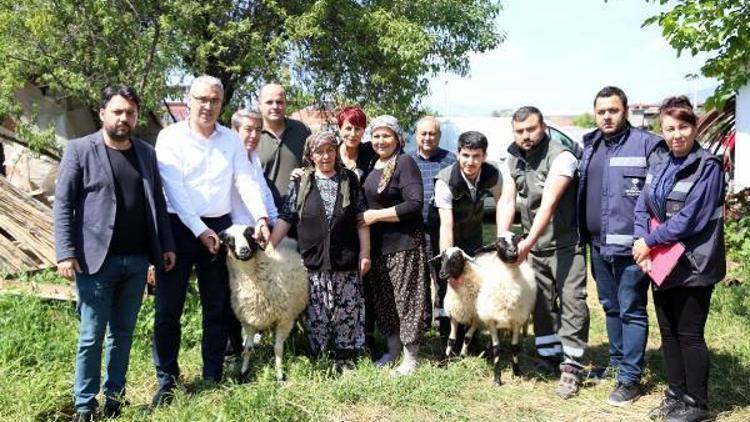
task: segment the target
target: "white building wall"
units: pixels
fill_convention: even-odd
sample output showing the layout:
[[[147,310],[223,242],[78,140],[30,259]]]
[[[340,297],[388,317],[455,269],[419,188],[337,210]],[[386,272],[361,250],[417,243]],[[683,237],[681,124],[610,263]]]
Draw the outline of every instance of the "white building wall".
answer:
[[[746,164],[750,161],[750,83],[738,91],[736,102],[736,132],[735,155],[734,181],[733,192],[738,192],[745,188],[750,187],[750,165]]]

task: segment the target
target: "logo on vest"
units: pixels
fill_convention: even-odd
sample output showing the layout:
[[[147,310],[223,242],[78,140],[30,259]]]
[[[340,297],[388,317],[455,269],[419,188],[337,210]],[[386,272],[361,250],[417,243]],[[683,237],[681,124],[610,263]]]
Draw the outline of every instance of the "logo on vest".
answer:
[[[631,185],[627,188],[625,190],[625,195],[628,196],[636,196],[634,197],[640,196],[642,189],[642,179],[638,178],[632,178],[630,179]]]

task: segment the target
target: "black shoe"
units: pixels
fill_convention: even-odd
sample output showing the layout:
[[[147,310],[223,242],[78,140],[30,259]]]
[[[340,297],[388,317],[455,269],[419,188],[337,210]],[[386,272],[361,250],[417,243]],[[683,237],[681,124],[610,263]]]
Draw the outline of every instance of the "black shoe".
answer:
[[[683,402],[681,399],[681,394],[670,387],[665,390],[665,395],[660,405],[653,409],[648,413],[648,417],[653,420],[663,420],[669,414],[683,406]]]
[[[73,422],[91,422],[93,419],[93,412],[89,411],[77,411],[73,419]]]
[[[120,401],[113,400],[109,400],[105,402],[102,413],[105,418],[115,419],[121,416],[123,403]]]
[[[683,405],[675,409],[666,415],[666,422],[700,422],[711,421],[712,419],[711,415],[705,405],[700,404],[691,396],[685,393],[682,397],[682,401]]]
[[[170,404],[174,399],[174,394],[172,386],[166,386],[160,388],[153,397],[151,405],[153,409],[154,408],[161,406]]]
[[[599,367],[593,368],[586,372],[584,378],[585,382],[589,383],[598,384],[606,380],[612,380],[616,379],[618,371],[617,367],[611,366],[609,365],[605,367]]]
[[[614,406],[621,407],[627,406],[640,397],[640,389],[638,384],[626,384],[618,382],[616,387],[610,394],[607,400],[607,404]]]
[[[543,377],[547,377],[554,378],[560,377],[561,373],[560,371],[561,359],[558,357],[539,357],[534,363],[535,370]]]

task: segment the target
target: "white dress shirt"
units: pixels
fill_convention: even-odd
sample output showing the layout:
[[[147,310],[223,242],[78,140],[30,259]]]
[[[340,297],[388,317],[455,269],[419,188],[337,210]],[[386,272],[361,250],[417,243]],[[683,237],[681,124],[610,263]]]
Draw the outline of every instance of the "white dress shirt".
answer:
[[[187,119],[162,130],[157,137],[156,150],[159,169],[167,200],[168,212],[177,214],[180,219],[190,230],[197,237],[208,228],[200,217],[219,217],[230,213],[232,209],[231,195],[233,187],[237,189],[240,198],[256,220],[268,216],[267,211],[262,201],[261,184],[264,180],[259,180],[252,170],[242,143],[234,132],[216,123],[214,132],[207,138],[191,130]]]
[[[252,169],[255,174],[256,180],[262,180],[261,186],[262,194],[262,199],[268,213],[269,224],[274,225],[278,216],[278,211],[275,205],[273,195],[265,179],[261,162],[258,156],[254,151],[249,154],[249,161]],[[242,202],[237,190],[233,187],[232,192],[232,206],[231,217],[233,224],[239,224],[254,227],[256,222],[248,209]]]

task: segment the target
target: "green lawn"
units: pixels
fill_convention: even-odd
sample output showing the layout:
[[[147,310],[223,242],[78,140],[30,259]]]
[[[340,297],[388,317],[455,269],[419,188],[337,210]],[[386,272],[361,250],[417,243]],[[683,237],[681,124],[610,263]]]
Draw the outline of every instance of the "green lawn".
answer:
[[[394,379],[368,362],[361,362],[355,372],[342,376],[333,375],[328,362],[312,362],[303,355],[304,341],[299,335],[293,340],[286,356],[287,384],[278,387],[273,379],[272,353],[268,345],[261,346],[254,360],[255,380],[243,385],[229,381],[214,387],[200,383],[200,320],[197,299],[192,295],[187,308],[181,358],[185,387],[172,405],[149,413],[147,407],[156,386],[150,351],[151,324],[153,320],[153,299],[146,300],[139,321],[132,355],[127,396],[131,403],[120,420],[128,421],[333,420],[644,420],[648,410],[660,400],[664,379],[658,330],[652,317],[645,380],[646,395],[629,408],[621,409],[610,407],[603,402],[613,386],[607,383],[585,388],[578,397],[567,401],[558,400],[553,391],[557,381],[538,378],[533,371],[529,355],[533,350],[533,338],[525,338],[522,365],[525,377],[513,381],[508,366],[503,374],[506,384],[499,388],[492,385],[491,368],[483,358],[474,357],[452,363],[445,367],[438,366],[439,345],[434,333],[429,336],[421,367],[413,377]],[[0,296],[0,420],[26,421],[68,420],[72,413],[72,382],[77,323],[74,305],[20,296]],[[710,394],[713,408],[722,420],[750,421],[750,284],[728,288],[720,286],[715,294],[706,334],[712,354]],[[590,362],[598,365],[606,362],[606,338],[602,312],[591,284],[589,302],[592,312]]]

